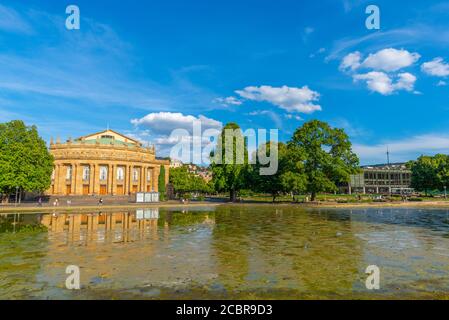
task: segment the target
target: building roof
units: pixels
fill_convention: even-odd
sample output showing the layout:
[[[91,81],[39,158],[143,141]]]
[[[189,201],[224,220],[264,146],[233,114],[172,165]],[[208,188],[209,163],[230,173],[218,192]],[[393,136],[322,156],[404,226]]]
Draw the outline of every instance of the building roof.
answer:
[[[81,141],[86,144],[95,144],[98,142],[99,144],[106,145],[112,145],[131,146],[136,146],[136,144],[134,143],[128,143],[121,141],[109,138],[99,138],[101,139],[82,140],[75,140],[77,141]]]
[[[111,144],[117,145],[136,146],[142,146],[142,143],[134,139],[117,132],[109,129],[104,131],[95,133],[77,138],[75,141],[82,141],[85,143],[90,143]]]
[[[408,170],[406,163],[393,163],[389,164],[383,164],[371,165],[361,166],[361,169],[370,170],[368,169],[375,170]]]

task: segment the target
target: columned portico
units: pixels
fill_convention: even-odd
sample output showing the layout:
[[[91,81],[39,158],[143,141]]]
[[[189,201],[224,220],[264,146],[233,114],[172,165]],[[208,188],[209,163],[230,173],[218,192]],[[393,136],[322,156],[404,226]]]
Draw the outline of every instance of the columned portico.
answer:
[[[156,159],[154,147],[143,147],[141,143],[111,130],[79,138],[75,140],[69,140],[65,143],[51,143],[50,150],[55,159],[55,165],[51,188],[47,193],[51,195],[126,195],[138,192],[157,191],[160,167],[164,166],[169,171],[169,161]]]

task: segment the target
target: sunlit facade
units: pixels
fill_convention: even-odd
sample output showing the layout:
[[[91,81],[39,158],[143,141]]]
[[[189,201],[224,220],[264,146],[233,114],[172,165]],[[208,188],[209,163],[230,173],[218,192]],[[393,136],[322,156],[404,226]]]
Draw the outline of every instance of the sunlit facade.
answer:
[[[158,192],[158,183],[161,167],[165,166],[165,180],[168,184],[170,161],[156,159],[154,147],[145,147],[138,141],[111,130],[106,131],[78,138],[74,140],[70,139],[65,143],[51,141],[50,150],[55,160],[55,166],[52,178],[52,184],[48,195],[71,195],[75,196],[100,195],[107,195],[120,196],[132,194],[139,192]]]

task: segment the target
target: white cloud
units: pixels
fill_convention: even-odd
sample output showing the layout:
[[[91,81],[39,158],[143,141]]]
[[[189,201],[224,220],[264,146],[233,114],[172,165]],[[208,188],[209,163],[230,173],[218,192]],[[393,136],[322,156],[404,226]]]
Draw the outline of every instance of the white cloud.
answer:
[[[399,50],[391,48],[387,48],[370,55],[362,62],[362,56],[360,52],[356,51],[345,56],[340,65],[340,71],[349,71],[355,81],[365,81],[368,87],[371,91],[379,93],[383,95],[390,95],[397,91],[403,90],[409,92],[420,93],[414,90],[414,86],[417,80],[416,76],[408,72],[403,72],[399,73],[398,70],[410,66],[420,59],[419,53],[411,53],[403,49]],[[365,73],[354,73],[361,69],[372,69]]]
[[[449,136],[438,134],[422,134],[424,135],[413,136],[409,138],[393,141],[384,141],[386,142],[373,145],[361,144],[354,143],[353,148],[354,152],[359,155],[362,163],[386,162],[386,154],[387,146],[391,153],[391,160],[394,162],[399,162],[413,160],[423,154],[426,155],[433,155],[439,153],[449,153]]]
[[[389,48],[378,51],[377,53],[371,54],[366,58],[362,65],[363,67],[370,68],[376,70],[382,70],[388,72],[398,71],[403,68],[410,66],[419,60],[421,56],[417,53],[411,53],[408,51],[403,49],[399,50],[393,48]]]
[[[353,77],[355,81],[362,80],[366,81],[368,88],[372,91],[377,92],[383,95],[390,95],[393,91],[392,85],[392,81],[388,75],[382,72],[373,71],[365,74],[358,74]]]
[[[405,72],[407,73],[401,73],[398,75],[399,77],[398,81],[394,85],[394,90],[400,90],[413,91],[414,89],[414,85],[417,79],[413,74],[409,73]]]
[[[443,59],[444,58],[438,57],[429,62],[423,63],[421,67],[421,70],[425,73],[432,76],[444,77],[449,76],[449,64],[445,63]]]
[[[316,57],[318,55],[322,54],[326,52],[326,48],[323,47],[319,49],[314,53],[310,54],[309,57],[312,58]]]
[[[286,118],[291,120],[293,119],[299,121],[304,120],[299,116],[295,116],[291,114],[286,114],[285,116]]]
[[[361,61],[362,57],[360,52],[357,51],[349,54],[344,57],[340,66],[340,70],[347,70],[349,69],[353,71],[360,68],[366,68],[378,71],[393,72],[410,66],[420,59],[420,55],[417,53],[410,53],[409,51],[402,49],[400,50],[392,48],[388,48],[369,55],[362,63]]]
[[[447,82],[442,80],[440,80],[437,84],[437,86],[446,86],[447,84]]]
[[[184,142],[189,143],[198,142],[204,147],[213,144],[209,138],[203,135],[205,130],[211,129],[216,130],[216,134],[218,134],[223,125],[218,121],[201,115],[197,117],[192,115],[185,115],[181,113],[162,112],[158,113],[152,113],[139,119],[134,119],[130,122],[136,126],[136,131],[127,134],[130,136],[136,138],[141,141],[152,141],[156,146],[158,156],[172,156],[176,158],[182,156],[172,154],[172,148],[179,143]],[[195,122],[201,122],[201,132],[197,132],[192,128]],[[184,130],[187,132],[174,131],[178,129]],[[204,155],[203,159],[207,159],[207,155]],[[188,161],[193,161],[196,159],[192,158]]]
[[[131,120],[131,123],[136,126],[141,126],[147,128],[152,132],[158,134],[167,134],[171,133],[174,129],[184,129],[191,132],[193,127],[194,122],[200,122],[203,130],[212,129],[221,129],[222,123],[216,120],[201,115],[197,117],[190,115],[183,115],[182,113],[162,112],[157,113],[151,113],[139,119],[135,119]]]
[[[374,92],[377,92],[383,95],[390,95],[396,91],[402,90],[409,91],[413,91],[415,82],[417,80],[415,76],[409,73],[401,73],[397,75],[398,79],[394,83],[391,77],[387,74],[383,72],[373,71],[365,74],[357,74],[352,77],[356,81],[362,80],[366,82],[369,89]]]
[[[231,96],[230,97],[222,98],[221,97],[219,98],[214,99],[213,103],[214,102],[226,107],[229,106],[233,106],[231,105],[237,106],[242,104],[242,101],[241,101],[235,97]]]
[[[311,113],[322,110],[320,105],[314,104],[314,102],[319,100],[320,94],[317,92],[310,89],[306,86],[300,88],[284,86],[282,87],[262,86],[258,87],[254,86],[249,86],[242,90],[235,91],[241,97],[249,100],[263,102],[267,102],[279,107],[289,112],[294,112],[310,114]]]
[[[361,53],[357,51],[347,55],[343,58],[342,62],[340,65],[340,70],[344,71],[349,70],[353,71],[359,68],[361,64]]]

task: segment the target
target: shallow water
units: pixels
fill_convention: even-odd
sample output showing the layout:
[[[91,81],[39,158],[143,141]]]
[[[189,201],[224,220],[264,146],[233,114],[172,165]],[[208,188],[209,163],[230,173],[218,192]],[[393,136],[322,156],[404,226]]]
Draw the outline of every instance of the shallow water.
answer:
[[[290,206],[220,206],[207,208],[133,210],[122,212],[94,212],[87,214],[73,214],[58,212],[28,215],[0,215],[0,299],[264,299],[449,299],[449,211],[440,209],[307,209]],[[69,264],[79,266],[81,271],[81,290],[70,291],[65,288],[66,268]],[[365,270],[370,265],[377,265],[381,271],[380,290],[369,291],[365,285],[366,277]]]

